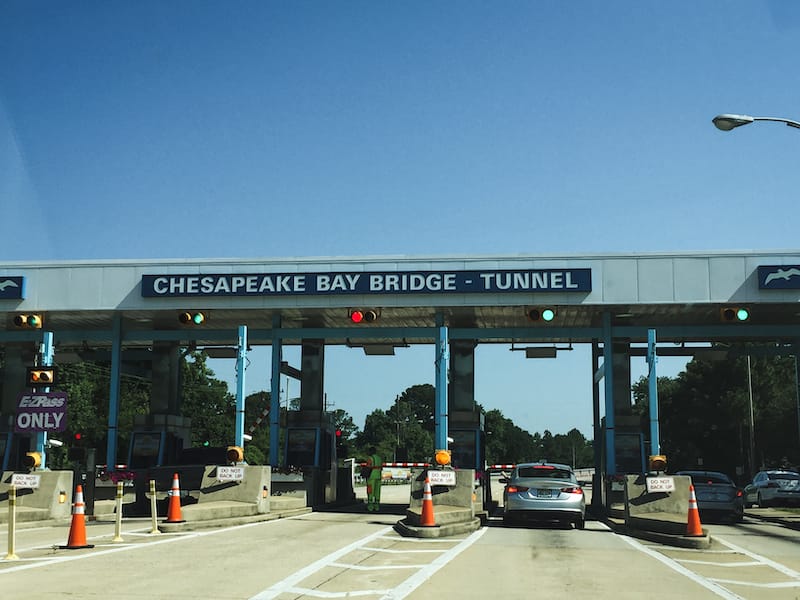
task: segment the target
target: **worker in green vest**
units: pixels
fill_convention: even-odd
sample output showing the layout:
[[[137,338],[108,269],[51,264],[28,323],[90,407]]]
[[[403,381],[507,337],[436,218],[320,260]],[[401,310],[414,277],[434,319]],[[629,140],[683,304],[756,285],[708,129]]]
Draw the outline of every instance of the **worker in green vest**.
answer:
[[[380,507],[381,486],[382,476],[382,460],[378,454],[375,446],[370,446],[369,451],[370,455],[367,459],[367,465],[370,469],[370,473],[367,479],[367,511],[377,512]]]

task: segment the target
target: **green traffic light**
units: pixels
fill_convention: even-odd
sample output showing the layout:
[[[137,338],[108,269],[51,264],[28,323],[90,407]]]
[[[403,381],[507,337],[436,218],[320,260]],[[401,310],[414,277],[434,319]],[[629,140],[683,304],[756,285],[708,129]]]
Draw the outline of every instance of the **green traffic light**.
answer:
[[[541,311],[541,319],[548,322],[553,320],[555,316],[555,311],[551,309],[547,308]]]
[[[736,317],[738,321],[745,321],[749,319],[749,312],[747,309],[743,308],[739,308],[736,312]]]
[[[202,313],[196,313],[192,316],[192,320],[195,324],[199,325],[203,323],[205,319],[204,314]]]

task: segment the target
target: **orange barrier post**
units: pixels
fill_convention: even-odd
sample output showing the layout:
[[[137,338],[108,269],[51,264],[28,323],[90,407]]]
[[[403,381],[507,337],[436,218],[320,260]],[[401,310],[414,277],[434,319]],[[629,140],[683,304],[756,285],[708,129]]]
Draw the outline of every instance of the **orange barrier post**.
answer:
[[[689,490],[689,504],[687,525],[686,536],[700,536],[704,535],[702,529],[699,514],[699,510],[693,485],[690,483]]]
[[[424,483],[423,491],[422,506],[420,521],[420,526],[436,526],[435,522],[432,498],[432,492],[429,478],[427,476]]]
[[[59,547],[62,549],[94,548],[94,545],[87,544],[86,529],[85,508],[82,485],[76,485],[75,500],[73,505],[72,518],[67,544]]]
[[[185,522],[182,518],[180,499],[180,490],[178,473],[175,473],[173,477],[172,489],[169,493],[169,497],[167,517],[165,523],[180,523]]]

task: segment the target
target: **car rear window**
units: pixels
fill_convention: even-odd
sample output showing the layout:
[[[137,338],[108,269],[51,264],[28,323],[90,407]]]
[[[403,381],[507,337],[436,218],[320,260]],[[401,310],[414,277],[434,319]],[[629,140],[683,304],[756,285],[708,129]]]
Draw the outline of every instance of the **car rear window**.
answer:
[[[569,470],[560,469],[548,466],[531,466],[527,467],[519,467],[517,476],[523,478],[537,478],[566,479],[568,480],[572,478],[572,474]]]
[[[800,474],[794,473],[769,473],[767,477],[771,480],[796,480],[800,479]]]
[[[691,477],[693,484],[732,484],[731,480],[726,476],[722,474],[710,473],[705,473],[703,474],[692,474]]]

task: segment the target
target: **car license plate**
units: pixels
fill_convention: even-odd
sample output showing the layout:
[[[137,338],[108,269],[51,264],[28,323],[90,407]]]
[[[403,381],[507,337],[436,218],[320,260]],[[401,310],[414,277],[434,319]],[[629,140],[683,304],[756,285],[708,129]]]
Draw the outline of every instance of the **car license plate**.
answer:
[[[548,489],[537,489],[536,492],[537,497],[542,498],[551,498],[552,496],[552,490]]]

